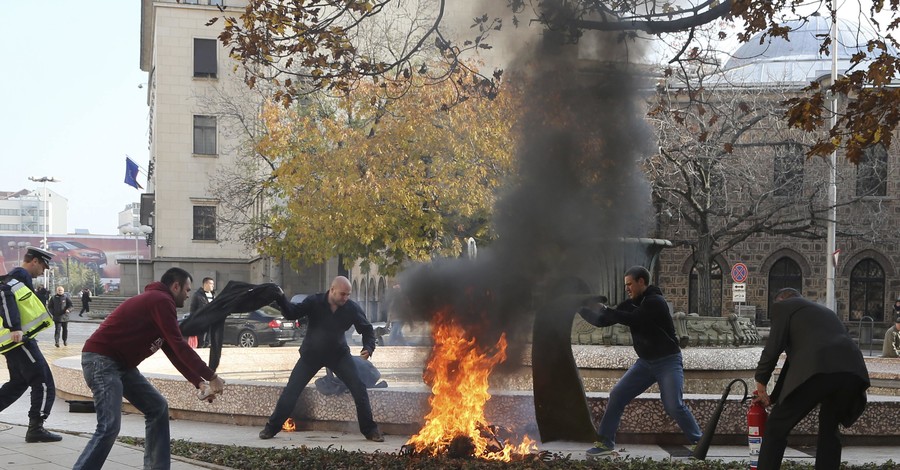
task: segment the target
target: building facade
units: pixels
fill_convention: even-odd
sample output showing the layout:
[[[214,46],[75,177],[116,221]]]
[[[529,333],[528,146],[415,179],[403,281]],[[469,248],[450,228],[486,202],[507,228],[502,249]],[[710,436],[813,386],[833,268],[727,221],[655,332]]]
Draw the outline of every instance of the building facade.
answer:
[[[44,198],[44,189],[24,190],[12,192],[0,191],[0,234],[23,234],[67,233],[68,200],[64,197],[48,188],[46,192],[47,198]]]
[[[282,286],[288,294],[320,292],[338,271],[336,263],[295,269],[287,263],[260,256],[244,244],[221,232],[222,204],[214,189],[218,177],[238,169],[240,152],[248,137],[242,132],[241,117],[235,115],[235,107],[253,110],[261,101],[243,84],[243,75],[218,39],[222,22],[206,26],[212,18],[220,15],[219,5],[232,10],[236,16],[246,4],[243,0],[141,0],[141,69],[148,74],[147,99],[150,117],[150,157],[147,188],[141,198],[139,223],[153,228],[148,240],[151,250],[151,269],[156,280],[169,268],[177,265],[188,270],[194,278],[213,277],[220,289],[230,280],[258,283],[275,282]],[[264,212],[266,203],[261,200],[255,207]]]
[[[697,312],[698,278],[690,248],[678,246],[662,251],[658,281],[675,310],[703,315],[728,316],[742,307],[762,325],[768,325],[772,295],[783,287],[798,288],[808,299],[825,304],[826,300],[826,269],[829,255],[835,260],[835,297],[837,314],[850,325],[865,325],[877,332],[893,323],[893,303],[900,295],[900,233],[894,228],[900,221],[900,183],[900,153],[895,147],[874,147],[858,165],[848,162],[842,154],[837,155],[838,194],[836,252],[828,253],[825,237],[797,238],[766,232],[755,233],[717,258],[712,269],[713,308],[706,312]],[[831,22],[823,17],[792,28],[790,42],[777,39],[761,44],[756,37],[738,49],[724,67],[723,79],[709,87],[731,93],[739,83],[749,97],[776,89],[798,92],[811,82],[830,80],[831,59],[818,53],[820,37],[829,33]],[[823,170],[827,164],[819,158],[806,159],[800,136],[796,142],[786,141],[765,146],[769,188],[784,200],[803,197],[826,186],[828,181]],[[847,70],[855,44],[865,44],[857,26],[842,20],[838,71]],[[734,303],[732,268],[739,263],[745,264],[750,274],[745,281],[746,301]],[[676,221],[661,219],[658,236],[675,240],[696,235]],[[751,138],[764,143],[771,126],[764,127]],[[773,92],[768,98],[780,104],[786,95]],[[786,181],[786,174],[796,178],[796,184],[779,185]],[[824,235],[824,224],[810,229]],[[846,106],[846,96],[840,106]]]

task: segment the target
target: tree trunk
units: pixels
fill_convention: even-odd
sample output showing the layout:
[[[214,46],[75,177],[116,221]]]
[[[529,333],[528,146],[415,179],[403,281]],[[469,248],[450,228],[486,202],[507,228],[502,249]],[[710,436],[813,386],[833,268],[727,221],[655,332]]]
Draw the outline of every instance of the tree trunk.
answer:
[[[701,236],[698,242],[698,248],[694,255],[695,267],[697,270],[697,276],[698,314],[701,316],[711,316],[715,313],[712,310],[711,268],[713,266],[712,253],[712,241],[710,235],[706,234]]]

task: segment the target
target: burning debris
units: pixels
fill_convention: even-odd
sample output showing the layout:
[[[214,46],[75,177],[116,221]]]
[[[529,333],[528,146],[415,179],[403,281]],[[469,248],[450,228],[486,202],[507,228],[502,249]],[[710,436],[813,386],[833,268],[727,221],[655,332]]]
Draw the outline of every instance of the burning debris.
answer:
[[[423,378],[432,391],[429,401],[431,409],[425,420],[423,428],[407,442],[402,451],[407,454],[430,455],[445,454],[452,457],[474,457],[492,460],[510,461],[516,456],[532,455],[537,449],[534,441],[524,435],[520,444],[510,443],[515,437],[513,433],[498,426],[488,424],[484,415],[485,404],[491,396],[488,392],[488,379],[495,366],[506,360],[507,341],[504,333],[489,350],[484,350],[468,332],[446,312],[439,312],[433,317],[432,334],[434,345]]]
[[[296,425],[293,419],[292,418],[288,418],[284,423],[282,427],[282,431],[287,432],[292,432],[296,431]]]

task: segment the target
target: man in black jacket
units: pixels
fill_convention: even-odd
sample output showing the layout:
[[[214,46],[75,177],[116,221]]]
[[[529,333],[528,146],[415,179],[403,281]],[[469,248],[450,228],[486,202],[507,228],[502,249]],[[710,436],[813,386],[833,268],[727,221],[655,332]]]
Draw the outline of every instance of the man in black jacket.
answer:
[[[767,421],[761,445],[757,469],[764,470],[780,468],[789,433],[799,421],[820,405],[815,469],[839,469],[841,460],[841,443],[838,423],[848,428],[863,413],[866,403],[865,391],[870,385],[867,369],[861,352],[836,314],[827,308],[803,298],[797,290],[788,288],[777,292],[770,315],[771,323],[770,333],[756,369],[757,396],[754,400],[766,406],[776,403]],[[767,393],[767,385],[783,351],[787,358],[770,397]]]
[[[201,288],[196,290],[192,295],[189,312],[193,315],[206,305],[212,302],[215,297],[215,281],[210,277],[203,278]],[[198,347],[205,348],[210,347],[212,331],[208,330],[201,335],[198,335]]]
[[[599,431],[600,440],[586,453],[589,459],[613,453],[615,445],[615,435],[626,405],[654,384],[658,384],[665,411],[674,419],[690,442],[694,444],[700,440],[701,432],[693,415],[683,402],[683,387],[684,377],[682,357],[669,308],[659,288],[649,285],[650,273],[640,265],[629,269],[624,276],[625,290],[630,299],[614,309],[599,304],[599,312],[585,307],[577,312],[588,322],[599,327],[621,324],[629,326],[638,360],[627,371],[611,390],[607,407],[600,424]]]
[[[73,306],[72,301],[66,293],[63,286],[57,286],[56,291],[56,295],[50,298],[47,304],[48,310],[52,316],[55,324],[55,333],[54,331],[55,346],[59,347],[60,336],[62,336],[64,345],[67,345],[68,329],[69,315]]]
[[[359,305],[350,299],[351,285],[347,277],[339,276],[333,280],[328,292],[309,296],[299,304],[289,304],[282,306],[284,316],[289,319],[308,318],[308,329],[300,348],[300,356],[276,405],[264,428],[259,434],[260,439],[270,439],[278,433],[293,410],[301,393],[316,373],[323,367],[329,367],[340,380],[346,384],[355,402],[360,430],[369,441],[383,442],[383,437],[374,421],[366,388],[360,379],[344,334],[352,326],[362,335],[363,347],[359,356],[366,360],[370,358],[376,346],[374,330]]]

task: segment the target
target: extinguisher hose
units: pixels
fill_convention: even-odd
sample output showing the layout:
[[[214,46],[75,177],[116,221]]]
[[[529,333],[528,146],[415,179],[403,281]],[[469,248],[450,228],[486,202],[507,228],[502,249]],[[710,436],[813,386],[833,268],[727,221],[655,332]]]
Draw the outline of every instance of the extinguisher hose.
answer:
[[[744,390],[744,395],[741,401],[741,405],[750,399],[748,383],[742,379],[733,379],[725,388],[723,394],[716,407],[699,441],[693,450],[692,457],[698,460],[705,460],[707,454],[713,438],[727,399],[735,383],[742,383]]]

